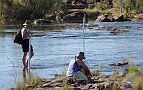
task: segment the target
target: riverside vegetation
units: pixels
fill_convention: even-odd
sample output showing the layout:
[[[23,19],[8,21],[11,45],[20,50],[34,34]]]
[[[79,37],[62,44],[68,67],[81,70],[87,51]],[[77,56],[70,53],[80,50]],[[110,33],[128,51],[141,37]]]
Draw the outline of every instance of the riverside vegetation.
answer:
[[[39,77],[35,76],[31,76],[26,80],[17,82],[14,88],[10,89],[13,90],[126,90],[124,89],[133,90],[142,90],[143,88],[143,81],[142,83],[143,77],[143,70],[136,66],[135,64],[129,63],[128,67],[126,68],[124,72],[121,73],[120,71],[116,70],[110,75],[105,75],[100,72],[100,68],[96,69],[91,71],[93,76],[92,77],[92,81],[84,83],[78,83],[70,84],[66,81],[65,72],[61,72],[63,73],[61,74],[49,79],[43,79]]]
[[[0,0],[0,21],[7,22],[13,21],[14,22],[20,21],[24,21],[28,19],[31,20],[40,18],[44,19],[48,19],[48,16],[51,15],[56,14],[62,11],[64,15],[66,15],[68,11],[68,9],[66,6],[66,2],[69,0]],[[109,0],[97,0],[101,2],[95,2],[91,4],[87,4],[87,6],[85,9],[81,9],[84,11],[88,13],[89,18],[91,18],[93,14],[105,14],[112,13],[113,15],[117,15],[121,14],[127,17],[132,18],[136,15],[141,14],[143,13],[143,1],[141,0],[114,0],[112,1],[112,5],[110,5]],[[76,1],[78,0],[70,0],[72,4]],[[87,0],[83,0],[84,2],[85,1]],[[83,1],[82,0],[81,0],[78,1]],[[94,19],[93,17],[92,19]]]

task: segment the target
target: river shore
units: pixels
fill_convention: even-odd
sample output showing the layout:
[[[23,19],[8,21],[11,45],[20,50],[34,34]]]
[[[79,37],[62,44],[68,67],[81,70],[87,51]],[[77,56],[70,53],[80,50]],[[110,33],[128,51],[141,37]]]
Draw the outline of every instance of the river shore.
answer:
[[[41,78],[37,77],[37,78],[30,80],[32,79],[28,79],[28,80],[27,84],[26,81],[20,83],[13,88],[9,89],[12,90],[141,90],[138,88],[142,88],[142,84],[141,80],[143,80],[143,76],[142,69],[138,69],[140,68],[135,65],[136,64],[128,63],[128,67],[123,71],[125,72],[115,71],[109,75],[101,74],[103,73],[99,71],[101,70],[93,70],[91,71],[93,76],[92,77],[88,82],[78,82],[78,81],[74,83],[68,83],[66,78],[65,76],[65,72],[52,78]],[[112,64],[110,65],[118,66],[120,65],[118,64]],[[122,66],[125,64],[119,64]],[[33,78],[33,76],[31,77]]]

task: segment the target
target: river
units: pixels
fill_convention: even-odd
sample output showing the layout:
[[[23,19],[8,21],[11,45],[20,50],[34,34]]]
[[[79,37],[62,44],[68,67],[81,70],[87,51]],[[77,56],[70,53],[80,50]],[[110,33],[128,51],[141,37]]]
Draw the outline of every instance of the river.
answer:
[[[32,59],[31,60],[31,72],[33,75],[37,75],[41,77],[47,77],[45,78],[51,77],[56,74],[66,71],[69,61],[74,58],[74,57],[78,51],[84,51],[86,57],[85,61],[87,65],[88,65],[90,69],[94,69],[98,64],[101,68],[102,72],[111,72],[116,70],[108,65],[109,64],[123,60],[129,60],[129,61],[141,66],[143,65],[143,23],[141,22],[115,22],[109,23],[101,22],[103,23],[91,23],[93,24],[97,24],[94,26],[96,27],[90,27],[83,30],[82,28],[68,27],[52,26],[41,25],[39,26],[32,26],[31,30],[33,34],[31,41],[34,48],[34,53],[35,53]],[[7,88],[13,87],[17,81],[18,80],[22,77],[23,73],[23,69],[21,57],[22,53],[21,46],[13,43],[13,38],[16,33],[21,27],[20,25],[6,25],[0,28],[0,82],[1,80],[0,86],[0,90],[3,90]],[[104,28],[106,26],[127,26],[127,28],[120,29],[120,31],[124,31],[122,33],[118,34],[114,34]],[[99,25],[98,28],[96,25]]]

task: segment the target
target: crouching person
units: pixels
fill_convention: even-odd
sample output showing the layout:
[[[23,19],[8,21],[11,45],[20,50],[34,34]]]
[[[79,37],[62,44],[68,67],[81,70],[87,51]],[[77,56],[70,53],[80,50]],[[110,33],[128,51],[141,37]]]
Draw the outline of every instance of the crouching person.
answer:
[[[71,59],[66,75],[66,76],[68,80],[69,83],[73,83],[78,82],[76,83],[86,81],[86,83],[89,79],[90,81],[91,76],[92,76],[90,71],[88,67],[84,62],[83,60],[85,59],[84,52],[79,52],[75,57],[72,61]]]

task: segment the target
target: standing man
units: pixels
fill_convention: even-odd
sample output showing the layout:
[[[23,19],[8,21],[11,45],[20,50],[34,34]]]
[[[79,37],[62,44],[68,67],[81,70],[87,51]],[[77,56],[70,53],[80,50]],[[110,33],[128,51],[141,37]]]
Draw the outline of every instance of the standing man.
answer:
[[[21,31],[21,33],[23,40],[22,44],[21,44],[23,52],[22,59],[23,65],[24,67],[28,67],[28,62],[26,62],[26,58],[27,54],[29,51],[29,41],[31,37],[31,33],[29,29],[29,28],[31,25],[31,21],[28,20],[27,19],[23,25],[24,26]],[[30,59],[31,59],[34,54],[32,45],[31,44],[30,57],[29,55]]]

